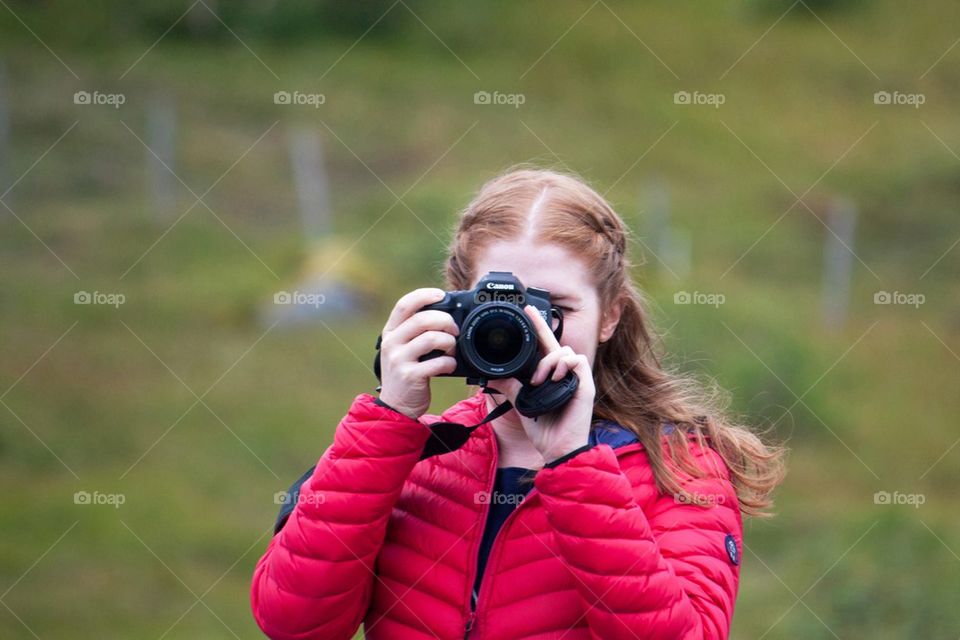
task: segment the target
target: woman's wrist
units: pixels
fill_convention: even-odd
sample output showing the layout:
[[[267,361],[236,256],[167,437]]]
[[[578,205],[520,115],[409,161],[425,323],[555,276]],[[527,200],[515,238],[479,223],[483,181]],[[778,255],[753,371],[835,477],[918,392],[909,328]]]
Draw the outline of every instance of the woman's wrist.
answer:
[[[374,403],[378,405],[402,415],[411,419],[419,421],[419,416],[414,417],[398,408],[385,401],[379,396],[374,396]]]
[[[379,397],[375,395],[374,399],[374,403],[382,407],[386,408],[395,412],[400,413],[399,411],[390,405],[385,402]]]
[[[545,461],[544,468],[552,468],[579,454],[592,448],[593,446],[588,440],[587,442],[558,449],[556,453],[550,453],[542,455]]]

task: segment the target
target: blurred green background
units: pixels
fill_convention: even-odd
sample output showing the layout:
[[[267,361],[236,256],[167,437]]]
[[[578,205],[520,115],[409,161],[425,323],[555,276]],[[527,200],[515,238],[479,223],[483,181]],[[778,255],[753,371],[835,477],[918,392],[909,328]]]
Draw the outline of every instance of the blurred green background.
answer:
[[[749,523],[733,638],[956,638],[960,633],[959,446],[960,152],[960,5],[952,2],[567,2],[171,2],[34,2],[0,1],[0,480],[0,638],[253,638],[259,635],[248,608],[249,582],[279,507],[273,499],[321,455],[353,397],[376,386],[370,367],[373,343],[396,297],[417,286],[442,286],[440,267],[455,216],[483,181],[519,161],[572,169],[605,193],[633,229],[632,254],[673,367],[711,377],[731,392],[733,412],[791,447],[789,477],[777,494],[776,519]],[[313,132],[322,145],[334,231],[317,245],[305,238],[291,163],[291,142]],[[295,290],[307,273],[354,286],[368,301],[349,314],[316,313],[313,322],[294,326],[265,317],[277,292]],[[832,298],[848,308],[845,321],[824,321],[825,252],[850,265],[849,294]],[[465,396],[462,380],[435,383],[434,413]],[[857,211],[853,234],[827,229],[841,201]],[[323,95],[323,104],[277,104],[275,92]],[[123,295],[123,304],[76,304],[81,292]],[[722,295],[722,304],[676,304],[683,292]],[[483,92],[523,96],[519,106],[474,98]]]

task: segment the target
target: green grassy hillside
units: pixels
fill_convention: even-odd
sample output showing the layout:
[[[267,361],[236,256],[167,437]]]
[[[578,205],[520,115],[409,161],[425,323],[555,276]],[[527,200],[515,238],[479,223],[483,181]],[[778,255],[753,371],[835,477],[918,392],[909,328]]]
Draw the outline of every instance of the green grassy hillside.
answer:
[[[748,525],[734,638],[955,638],[960,627],[960,527],[953,493],[960,480],[959,432],[960,161],[958,7],[944,1],[908,7],[895,2],[763,6],[759,3],[496,3],[468,10],[437,3],[398,5],[363,38],[370,17],[345,17],[344,35],[296,28],[297,20],[261,23],[234,7],[218,8],[233,34],[214,21],[210,38],[191,37],[181,24],[150,48],[184,8],[161,2],[141,21],[73,10],[56,3],[0,7],[0,37],[11,123],[0,219],[0,517],[0,637],[257,638],[248,603],[249,580],[278,508],[272,497],[319,458],[353,397],[376,386],[369,367],[374,341],[394,300],[410,288],[442,285],[439,268],[456,213],[485,179],[518,161],[571,168],[605,191],[634,231],[635,277],[647,292],[673,365],[714,378],[730,391],[734,413],[789,443],[791,473],[777,496],[777,518]],[[364,283],[380,291],[369,313],[292,330],[267,329],[256,310],[277,291],[293,287],[306,255],[289,161],[288,132],[312,126],[323,140],[337,235]],[[822,329],[820,306],[826,204],[842,195],[858,206],[849,320],[841,330]],[[147,210],[146,107],[156,94],[168,95],[176,109],[175,210],[160,218]],[[690,235],[690,274],[663,267],[652,243],[644,188],[655,181],[668,188],[673,225]],[[723,293],[720,307],[673,304],[677,291]],[[920,307],[873,304],[877,291],[923,293]],[[75,91],[124,94],[122,107],[74,104]],[[925,95],[923,106],[874,104],[877,90]],[[76,292],[122,293],[120,307],[73,304]],[[274,104],[276,91],[324,94],[322,106]],[[437,383],[434,411],[464,396],[462,381]],[[524,95],[522,106],[474,104],[477,91]],[[922,506],[874,504],[877,491],[924,495]],[[677,91],[724,95],[721,106],[675,104]],[[123,495],[121,506],[74,504],[77,491]]]

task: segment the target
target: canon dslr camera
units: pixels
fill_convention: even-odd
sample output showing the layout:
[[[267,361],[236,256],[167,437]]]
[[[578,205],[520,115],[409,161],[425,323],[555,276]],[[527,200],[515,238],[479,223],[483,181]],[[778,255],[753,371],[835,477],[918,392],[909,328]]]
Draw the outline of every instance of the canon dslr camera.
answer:
[[[441,376],[466,378],[466,383],[484,386],[489,379],[516,378],[525,384],[517,399],[517,410],[531,417],[558,408],[567,402],[577,387],[578,378],[570,371],[562,381],[553,382],[549,379],[534,388],[528,384],[541,358],[539,340],[533,323],[523,310],[526,304],[534,305],[559,341],[563,328],[563,314],[558,307],[551,305],[549,291],[525,286],[510,272],[492,271],[481,278],[473,290],[447,292],[441,301],[425,306],[419,310],[440,310],[450,314],[460,329],[454,356],[457,364],[454,371]],[[434,350],[418,358],[422,361],[444,355],[442,350]],[[379,338],[376,345],[375,374],[380,379]]]

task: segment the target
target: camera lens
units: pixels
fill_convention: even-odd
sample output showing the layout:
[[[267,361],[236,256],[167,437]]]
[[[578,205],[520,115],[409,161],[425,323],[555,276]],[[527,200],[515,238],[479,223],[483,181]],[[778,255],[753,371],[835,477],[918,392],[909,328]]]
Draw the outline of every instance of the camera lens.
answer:
[[[476,329],[474,345],[479,356],[484,360],[495,365],[504,365],[510,362],[519,354],[523,340],[522,331],[513,320],[503,316],[494,316],[480,322]]]
[[[461,345],[464,355],[471,366],[483,375],[493,378],[510,377],[528,368],[537,351],[536,335],[533,326],[521,310],[512,305],[496,303],[485,303],[473,310],[464,321],[461,335],[463,339]]]

